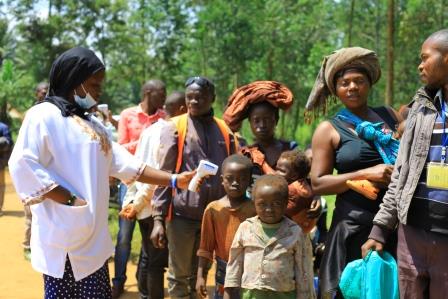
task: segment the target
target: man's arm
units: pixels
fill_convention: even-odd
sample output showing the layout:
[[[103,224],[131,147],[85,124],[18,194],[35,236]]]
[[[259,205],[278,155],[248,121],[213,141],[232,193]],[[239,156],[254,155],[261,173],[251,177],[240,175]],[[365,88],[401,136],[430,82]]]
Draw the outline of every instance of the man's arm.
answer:
[[[174,174],[176,165],[178,152],[177,143],[178,138],[177,133],[177,129],[173,123],[170,123],[162,128],[160,142],[160,146],[158,156],[160,160],[160,169]],[[152,213],[154,218],[159,220],[163,220],[167,214],[169,205],[171,204],[172,196],[172,190],[168,190],[162,186],[158,186],[155,190],[152,202],[153,211]]]
[[[123,145],[129,142],[129,137],[127,128],[127,124],[128,120],[127,121],[128,115],[127,110],[123,110],[120,115],[120,119],[118,123],[118,138],[117,142],[122,145]]]
[[[154,219],[154,226],[151,235],[151,240],[156,248],[163,248],[166,246],[165,235],[165,225],[164,220],[167,214],[172,201],[172,191],[173,190],[159,186],[155,189],[152,201],[152,215]],[[177,130],[174,124],[171,122],[162,128],[160,140],[160,147],[158,156],[160,160],[160,168],[173,173],[175,170],[178,152],[178,139]]]

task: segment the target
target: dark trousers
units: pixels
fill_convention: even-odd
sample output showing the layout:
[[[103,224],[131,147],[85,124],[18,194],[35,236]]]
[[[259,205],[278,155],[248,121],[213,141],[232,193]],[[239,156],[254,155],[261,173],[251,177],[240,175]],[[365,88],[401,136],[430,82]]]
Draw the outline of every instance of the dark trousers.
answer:
[[[164,275],[165,269],[168,265],[168,249],[159,249],[154,247],[150,239],[150,235],[154,225],[153,217],[149,217],[138,221],[142,237],[142,247],[138,270],[138,287],[140,295],[142,299],[160,299],[164,297]]]
[[[171,298],[182,299],[193,299],[197,298],[195,287],[198,267],[198,262],[197,251],[199,247],[201,231],[201,222],[176,216],[171,221],[166,222],[166,232],[168,241],[169,255],[168,288],[169,294]]]
[[[397,252],[399,275],[400,298],[404,299],[448,299],[448,236],[429,232],[412,226],[400,224],[398,231],[398,245]]]

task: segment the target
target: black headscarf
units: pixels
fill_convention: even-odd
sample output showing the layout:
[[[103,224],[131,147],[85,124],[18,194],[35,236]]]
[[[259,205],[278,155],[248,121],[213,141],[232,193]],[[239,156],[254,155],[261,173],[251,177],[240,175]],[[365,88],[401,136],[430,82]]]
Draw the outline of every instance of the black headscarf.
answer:
[[[46,97],[43,102],[49,102],[54,104],[61,110],[61,114],[65,117],[72,115],[76,115],[82,118],[86,119],[86,110],[82,108],[74,102],[69,101],[67,97],[74,89],[91,76],[97,72],[105,69],[104,65],[92,50],[81,47],[75,47],[63,53],[53,62],[50,74],[50,83],[48,95]]]

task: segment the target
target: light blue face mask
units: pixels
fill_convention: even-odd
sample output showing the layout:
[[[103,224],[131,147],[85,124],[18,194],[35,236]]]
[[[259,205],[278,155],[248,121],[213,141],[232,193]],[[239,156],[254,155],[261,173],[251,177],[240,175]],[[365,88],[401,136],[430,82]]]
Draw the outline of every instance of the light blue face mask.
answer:
[[[74,98],[75,102],[82,108],[87,110],[91,108],[95,105],[97,104],[97,102],[85,89],[82,83],[81,86],[84,91],[86,95],[84,98],[81,97],[76,94],[76,90],[74,96]]]

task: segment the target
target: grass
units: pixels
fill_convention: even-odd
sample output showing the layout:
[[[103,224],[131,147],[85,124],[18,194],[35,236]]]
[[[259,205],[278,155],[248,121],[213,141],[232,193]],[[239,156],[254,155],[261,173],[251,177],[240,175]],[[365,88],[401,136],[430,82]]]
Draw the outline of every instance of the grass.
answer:
[[[330,228],[333,212],[335,205],[336,195],[328,195],[324,197],[327,203],[327,226],[328,230]]]
[[[117,237],[119,228],[118,221],[119,206],[111,202],[109,210],[109,228],[114,244],[116,244]],[[133,263],[137,265],[141,246],[141,235],[138,223],[136,223],[131,244],[131,254],[130,259]]]

